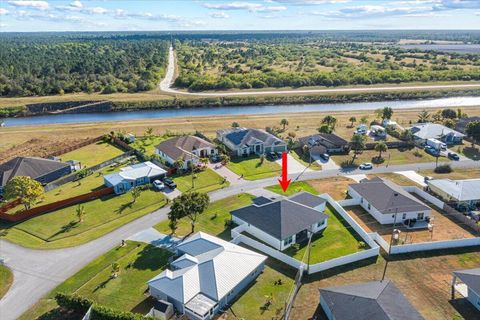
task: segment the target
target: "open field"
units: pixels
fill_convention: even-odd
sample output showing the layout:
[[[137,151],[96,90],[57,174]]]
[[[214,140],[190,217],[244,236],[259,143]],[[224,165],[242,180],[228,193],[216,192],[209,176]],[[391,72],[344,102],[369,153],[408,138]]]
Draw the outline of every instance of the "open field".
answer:
[[[310,181],[306,182],[302,181],[291,182],[287,190],[284,192],[280,185],[278,184],[266,187],[265,189],[269,190],[284,196],[290,196],[299,192],[304,191],[314,194],[320,194],[310,185]]]
[[[1,264],[0,265],[0,299],[7,293],[13,281],[13,274],[10,269],[5,266]]]
[[[76,215],[77,206],[72,206],[61,209],[39,216],[30,219],[12,226],[2,223],[2,237],[12,242],[27,247],[42,249],[50,249],[75,246],[92,240],[112,231],[129,222],[158,209],[165,205],[165,198],[162,193],[149,190],[144,190],[134,204],[130,193],[119,195],[111,195],[83,203],[85,214],[81,223]]]
[[[370,179],[376,176],[385,179],[389,180],[401,186],[418,186],[415,182],[404,176],[399,174],[393,173],[381,173],[377,174],[373,174],[369,175],[366,176]]]
[[[429,176],[433,177],[437,179],[451,179],[455,180],[466,179],[480,178],[480,167],[478,168],[474,168],[464,169],[458,168],[454,169],[451,173],[442,174],[440,173],[436,173],[432,170],[420,170],[418,173],[425,176]]]
[[[457,299],[450,302],[450,293],[451,273],[455,270],[474,268],[480,266],[480,249],[476,248],[458,249],[454,251],[440,251],[405,255],[391,258],[386,273],[386,279],[392,280],[395,284],[420,313],[428,320],[450,320],[473,319],[478,315],[478,311],[465,299]],[[291,319],[300,320],[310,319],[318,313],[319,295],[319,288],[338,286],[377,280],[381,279],[385,264],[385,260],[381,257],[363,261],[306,277],[297,297]],[[323,320],[326,318],[321,317],[316,319]]]
[[[322,262],[361,251],[369,247],[360,247],[359,243],[363,241],[341,216],[331,207],[327,204],[325,212],[329,217],[327,226],[322,233],[314,235],[312,239],[312,246],[310,254],[310,263],[313,264]],[[304,243],[297,251],[292,246],[283,252],[301,261],[304,258],[307,247]]]
[[[327,115],[334,115],[337,119],[337,128],[349,126],[349,118],[354,115],[358,120],[363,116],[371,116],[371,111],[342,111],[340,112],[316,112],[280,114],[207,117],[182,117],[167,119],[152,119],[111,122],[65,124],[19,127],[6,127],[0,129],[0,154],[5,155],[4,160],[20,155],[42,156],[48,151],[56,148],[60,144],[65,145],[88,137],[92,138],[113,131],[131,132],[137,135],[143,135],[146,127],[152,127],[157,134],[163,134],[167,132],[182,133],[191,133],[197,130],[213,138],[216,131],[235,121],[239,122],[241,126],[259,128],[278,126],[281,119],[287,118],[289,122],[289,129],[283,134],[285,138],[290,130],[295,132],[296,136],[300,137],[316,133],[322,118]],[[402,126],[408,126],[410,121],[416,121],[420,109],[409,109],[395,112],[392,118]],[[462,108],[470,116],[480,116],[480,108],[476,107]],[[428,110],[432,113],[442,108]]]
[[[147,288],[146,282],[164,270],[171,254],[167,251],[142,243],[127,241],[126,246],[114,248],[90,263],[74,275],[61,284],[38,302],[19,319],[41,319],[46,318],[54,320],[63,318],[54,299],[56,292],[69,293],[74,293],[93,300],[99,304],[123,311],[130,311],[142,313],[148,312],[152,302],[144,293]],[[114,279],[110,277],[112,263],[117,263],[121,266],[118,277]]]
[[[275,162],[269,160],[265,158],[262,164],[260,160],[259,156],[250,156],[248,157],[238,157],[232,158],[230,162],[227,164],[227,168],[247,180],[254,180],[277,176],[279,176],[281,172],[281,167]]]
[[[89,167],[99,164],[105,161],[119,156],[125,152],[122,150],[108,143],[100,141],[96,143],[88,145],[70,152],[58,156],[64,161],[71,160],[76,160],[80,162],[82,168]]]
[[[231,219],[230,211],[246,206],[252,203],[253,196],[246,194],[239,194],[221,200],[210,203],[206,211],[198,217],[195,227],[195,231],[202,231],[221,238],[225,240],[230,240],[230,230],[226,226],[226,221]],[[185,236],[190,234],[191,228],[190,220],[187,218],[183,218],[178,221],[178,228],[176,231],[176,236]],[[171,231],[168,225],[170,221],[166,220],[154,226],[159,231],[166,234],[170,234]]]
[[[277,193],[282,195],[289,196],[294,194],[298,192],[305,191],[309,192],[313,194],[321,194],[326,193],[330,195],[333,199],[338,200],[342,200],[346,198],[347,194],[346,192],[349,184],[355,183],[355,181],[351,179],[340,176],[328,178],[304,181],[292,182],[285,193],[278,184],[271,186],[265,188],[269,190]]]
[[[177,188],[182,192],[187,192],[194,191],[206,193],[219,189],[227,187],[231,184],[222,177],[210,169],[207,169],[194,174],[194,178],[193,181],[194,185],[192,189],[192,174],[188,174],[176,175],[172,176],[173,180],[177,184]]]

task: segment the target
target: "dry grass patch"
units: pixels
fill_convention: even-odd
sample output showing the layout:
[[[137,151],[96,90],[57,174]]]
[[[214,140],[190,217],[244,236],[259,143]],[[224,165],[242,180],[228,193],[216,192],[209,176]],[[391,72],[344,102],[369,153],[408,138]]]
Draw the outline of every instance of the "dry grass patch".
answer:
[[[310,185],[320,194],[324,193],[328,193],[333,199],[337,200],[341,200],[346,198],[347,194],[348,185],[356,182],[349,178],[339,176],[331,178],[323,179],[309,180],[308,183]]]

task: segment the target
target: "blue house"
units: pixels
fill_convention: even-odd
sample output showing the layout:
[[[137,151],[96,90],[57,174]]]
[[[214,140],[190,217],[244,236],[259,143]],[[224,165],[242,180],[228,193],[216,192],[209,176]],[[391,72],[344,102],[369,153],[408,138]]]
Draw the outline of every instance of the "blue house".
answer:
[[[124,193],[137,186],[144,185],[148,184],[157,179],[162,178],[166,176],[166,171],[158,166],[149,161],[122,168],[120,172],[109,174],[104,176],[104,184],[108,187],[113,187],[116,194],[120,194]]]

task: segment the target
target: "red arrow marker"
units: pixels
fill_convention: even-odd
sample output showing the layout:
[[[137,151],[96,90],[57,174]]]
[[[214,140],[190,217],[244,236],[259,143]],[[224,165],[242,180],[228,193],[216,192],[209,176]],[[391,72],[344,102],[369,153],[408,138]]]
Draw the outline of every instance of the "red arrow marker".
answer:
[[[279,183],[281,186],[284,192],[286,191],[291,181],[288,177],[287,158],[287,154],[288,153],[284,152],[282,154],[282,179],[278,179]]]

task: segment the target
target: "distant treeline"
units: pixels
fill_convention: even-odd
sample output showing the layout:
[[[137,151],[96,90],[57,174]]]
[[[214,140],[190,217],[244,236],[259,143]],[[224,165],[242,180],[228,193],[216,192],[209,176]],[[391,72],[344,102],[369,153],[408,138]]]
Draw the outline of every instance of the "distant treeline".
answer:
[[[98,37],[80,38],[61,36],[22,36],[8,34],[0,37],[1,44],[0,49],[0,96],[38,96],[80,92],[92,93],[97,92],[105,93],[146,91],[154,88],[163,76],[166,64],[169,42],[160,40],[110,38],[106,36]]]

